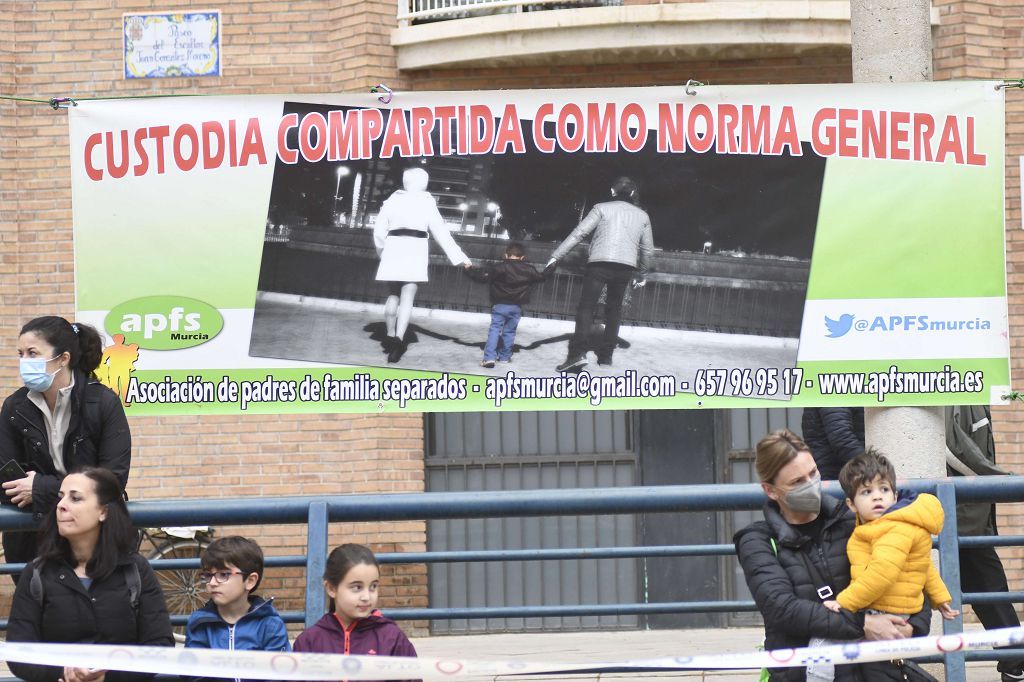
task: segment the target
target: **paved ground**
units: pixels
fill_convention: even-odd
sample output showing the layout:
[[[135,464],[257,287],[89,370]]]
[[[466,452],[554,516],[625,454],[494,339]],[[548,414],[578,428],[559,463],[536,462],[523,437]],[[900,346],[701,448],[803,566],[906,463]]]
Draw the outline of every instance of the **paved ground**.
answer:
[[[256,304],[249,355],[361,366],[387,365],[379,343],[383,336],[383,305],[262,293]],[[519,325],[512,365],[501,364],[490,370],[479,367],[490,318],[489,314],[415,308],[411,328],[416,336],[403,360],[393,367],[474,374],[503,374],[511,368],[521,375],[541,376],[554,374],[554,368],[566,358],[568,340],[573,330],[573,322],[524,317]],[[587,370],[594,374],[620,374],[626,369],[635,369],[640,375],[670,375],[691,380],[698,368],[727,368],[790,367],[795,364],[798,341],[794,339],[633,327],[622,327],[613,367],[598,367],[592,352]]]
[[[759,628],[724,628],[718,629],[609,632],[480,635],[419,638],[413,641],[421,656],[512,660],[521,659],[560,661],[621,660],[631,658],[650,658],[675,655],[747,652],[756,649],[762,641],[763,631]],[[645,679],[727,682],[755,682],[759,674],[749,671],[689,671],[683,672],[644,674],[567,675],[555,678],[528,678],[532,680],[549,679],[580,681]],[[995,671],[995,662],[968,662],[968,682],[999,682],[999,676]],[[508,682],[515,678],[506,676],[497,679]]]

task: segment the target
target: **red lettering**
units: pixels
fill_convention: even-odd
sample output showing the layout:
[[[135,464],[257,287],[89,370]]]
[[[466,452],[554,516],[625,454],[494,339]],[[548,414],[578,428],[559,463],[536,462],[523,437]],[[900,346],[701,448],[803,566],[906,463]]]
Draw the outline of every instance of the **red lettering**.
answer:
[[[228,154],[230,167],[236,167],[238,161],[236,135],[236,123],[235,119],[230,119],[228,123],[228,133],[227,137],[228,145]]]
[[[838,118],[836,135],[837,149],[839,157],[856,157],[858,150],[856,143],[857,130],[856,129],[856,124],[859,112],[855,109],[837,109]]]
[[[910,160],[910,154],[909,149],[905,146],[909,139],[909,132],[906,128],[900,126],[908,126],[910,122],[910,116],[909,112],[891,112],[890,117],[889,136],[891,141],[890,148],[890,158],[896,160]]]
[[[622,142],[622,147],[627,151],[636,153],[641,150],[645,143],[648,132],[645,114],[643,109],[638,103],[629,103],[624,108],[619,123],[619,136]],[[632,131],[633,129],[629,124],[630,119],[635,119],[635,135]]]
[[[617,152],[617,140],[614,134],[615,104],[606,104],[602,113],[598,103],[587,103],[588,120],[585,149],[588,152]]]
[[[203,139],[203,168],[208,169],[217,168],[222,164],[225,152],[225,147],[223,126],[219,122],[213,121],[207,121],[202,124],[201,128]],[[216,141],[216,154],[211,153]]]
[[[738,110],[735,105],[729,104],[719,104],[717,108],[718,122],[717,120],[716,152],[720,154],[724,153],[735,154],[737,151],[737,137],[736,130],[738,123]]]
[[[192,170],[198,162],[199,154],[199,144],[198,135],[194,127],[189,124],[185,124],[176,129],[173,137],[172,150],[175,162],[179,169],[186,172]],[[190,144],[190,155],[187,157],[183,156],[182,147],[182,141],[187,137]]]
[[[284,115],[279,124],[277,138],[278,157],[286,164],[293,164],[297,163],[298,155],[296,151],[291,149],[287,146],[287,132],[298,125],[298,115],[294,113]]]
[[[114,148],[113,133],[109,132],[105,133],[106,167],[111,178],[119,179],[125,176],[127,172],[129,164],[129,151],[128,130],[120,130],[121,154],[120,163],[115,163],[114,158]]]
[[[135,150],[139,160],[133,169],[133,174],[137,177],[143,175],[147,172],[149,165],[148,156],[143,143],[146,137],[146,129],[142,128],[136,130],[133,137]]]
[[[256,156],[258,163],[264,166],[267,162],[267,158],[258,117],[251,117],[248,122],[246,127],[245,136],[240,154],[239,165],[247,165],[249,157]]]
[[[968,116],[966,120],[967,162],[970,165],[984,166],[987,162],[987,155],[978,153],[975,148],[975,121],[973,116]]]
[[[929,162],[933,161],[932,150],[932,138],[935,128],[934,119],[930,114],[924,113],[915,113],[913,118],[914,134],[914,161],[921,161],[923,151],[923,160]]]
[[[560,147],[566,152],[575,152],[582,148],[585,138],[585,132],[583,126],[583,113],[578,105],[570,103],[566,105],[560,110],[557,122],[556,135]],[[573,128],[571,134],[569,131],[569,125],[571,121]]]
[[[394,109],[389,112],[388,122],[381,145],[380,158],[389,158],[393,156],[396,149],[401,157],[411,156],[411,144],[405,118],[404,109]]]
[[[438,107],[434,110],[434,114],[437,118],[440,138],[439,142],[440,146],[440,153],[443,157],[452,154],[451,136],[452,122],[455,117],[456,113],[455,107],[449,106],[444,107]]]
[[[687,122],[687,140],[690,148],[699,153],[703,153],[710,150],[714,142],[713,116],[708,106],[703,104],[696,104],[690,111]],[[704,125],[704,131],[702,136],[698,136],[697,131],[697,119],[703,119]]]
[[[340,110],[331,110],[328,114],[329,145],[328,160],[333,161],[346,160],[359,157],[357,127],[358,121],[358,115],[356,111],[345,112]]]
[[[671,152],[676,153],[685,151],[684,142],[683,115],[683,105],[678,103],[672,106],[662,102],[659,106],[659,124],[657,146],[658,152],[663,153]]]
[[[947,155],[952,154],[956,164],[964,164],[964,158],[959,129],[959,122],[955,116],[951,115],[946,117],[941,136],[940,142],[936,151],[936,161],[940,163],[944,162]]]
[[[434,116],[429,107],[416,107],[411,110],[411,121],[412,135],[413,155],[418,156],[433,156],[432,140],[429,136],[434,124]]]
[[[767,105],[761,105],[755,119],[753,111],[753,105],[742,105],[742,130],[740,140],[740,152],[746,154],[768,154],[771,114],[771,108]]]
[[[513,152],[519,154],[525,153],[525,143],[518,114],[515,105],[509,103],[504,109],[495,140],[494,145],[494,153],[502,154],[506,152],[510,144]]]
[[[87,138],[84,147],[84,166],[87,176],[94,181],[100,181],[103,177],[103,171],[97,168],[92,165],[92,157],[95,147],[102,142],[102,133],[94,133]]]
[[[811,142],[812,148],[817,155],[824,157],[833,156],[836,152],[835,128],[831,126],[826,126],[825,122],[836,118],[836,109],[832,108],[824,108],[818,110],[813,118],[811,132]]]
[[[493,113],[487,105],[472,105],[470,109],[470,136],[469,154],[484,154],[490,152],[494,144],[495,124]]]
[[[360,140],[359,159],[367,159],[372,157],[372,143],[381,137],[383,129],[383,117],[380,110],[373,109],[360,110]]]
[[[311,112],[304,115],[301,121],[299,129],[299,149],[302,156],[307,161],[316,162],[320,161],[325,157],[327,150],[327,123],[325,118],[320,112]],[[316,132],[316,139],[314,143],[311,135]]]
[[[862,120],[862,157],[867,158],[883,159],[887,158],[887,127],[888,111],[877,112],[878,118],[877,127],[874,116],[864,116]]]
[[[466,107],[460,106],[458,109],[458,115],[456,120],[457,132],[456,148],[458,153],[463,155],[468,154],[468,115]]]
[[[783,106],[778,129],[776,132],[771,154],[782,154],[782,147],[788,147],[791,156],[802,156],[802,149],[796,129],[795,117],[791,106]]]
[[[545,103],[538,108],[533,121],[533,135],[534,143],[538,150],[544,153],[551,153],[555,150],[555,145],[554,141],[544,136],[543,127],[546,118],[553,115],[553,104],[549,103]]]

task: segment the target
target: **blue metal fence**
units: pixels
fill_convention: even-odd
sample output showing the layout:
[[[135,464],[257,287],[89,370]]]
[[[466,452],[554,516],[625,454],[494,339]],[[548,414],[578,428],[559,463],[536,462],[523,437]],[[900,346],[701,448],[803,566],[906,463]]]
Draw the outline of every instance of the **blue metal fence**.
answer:
[[[307,524],[307,554],[267,557],[267,566],[304,566],[306,570],[305,610],[282,613],[286,621],[311,624],[327,610],[321,579],[328,551],[328,525],[332,522],[380,521],[735,510],[760,508],[765,499],[759,485],[746,484],[488,492],[351,495],[347,496],[176,500],[129,503],[132,518],[139,527],[199,525]],[[960,593],[957,544],[967,547],[1024,545],[1024,536],[957,538],[956,502],[1024,502],[1024,477],[981,477],[964,477],[907,481],[905,487],[915,491],[936,493],[946,513],[944,528],[937,541],[940,571],[953,596],[954,605],[1024,601],[1024,592],[993,593]],[[426,608],[388,609],[388,616],[395,619],[451,619],[547,616],[755,611],[754,602],[717,600],[692,602],[456,608]],[[381,563],[409,563],[581,559],[669,556],[721,556],[735,554],[731,543],[681,546],[426,552],[377,555]],[[0,508],[0,530],[27,530],[35,526],[31,516],[8,507]],[[945,654],[947,680],[965,680],[965,653]],[[198,559],[153,560],[154,569],[198,567]],[[1022,652],[968,652],[966,659],[993,660],[1020,656]],[[962,632],[962,618],[943,622],[946,634]],[[0,574],[20,571],[23,564],[0,565]],[[841,496],[837,483],[825,483],[825,493]]]

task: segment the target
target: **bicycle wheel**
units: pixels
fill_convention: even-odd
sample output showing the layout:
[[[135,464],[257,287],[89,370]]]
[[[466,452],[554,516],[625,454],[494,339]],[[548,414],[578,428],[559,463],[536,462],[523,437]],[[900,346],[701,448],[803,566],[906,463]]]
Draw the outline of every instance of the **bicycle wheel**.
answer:
[[[155,570],[155,574],[163,592],[169,614],[188,616],[204,604],[207,600],[204,587],[198,579],[199,567],[183,569],[163,569]],[[202,539],[173,539],[156,545],[147,555],[147,559],[174,559],[197,558],[209,543]],[[173,627],[175,641],[185,642],[185,625]]]

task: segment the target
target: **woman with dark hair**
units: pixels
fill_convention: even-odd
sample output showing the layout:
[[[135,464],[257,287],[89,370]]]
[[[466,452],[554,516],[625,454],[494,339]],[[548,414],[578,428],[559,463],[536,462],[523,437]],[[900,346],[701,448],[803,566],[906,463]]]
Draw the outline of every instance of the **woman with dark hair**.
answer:
[[[45,516],[40,532],[39,556],[22,572],[13,598],[7,634],[7,642],[127,644],[173,646],[171,626],[162,591],[147,561],[134,550],[137,540],[118,479],[107,469],[87,468],[63,477],[55,504]],[[151,674],[50,666],[10,662],[9,667],[17,677],[34,682],[126,682],[151,678]]]
[[[840,499],[821,493],[821,477],[807,444],[787,429],[767,434],[756,446],[755,467],[767,499],[763,508],[764,518],[735,533],[734,542],[746,581],[765,623],[765,648],[769,650],[806,647],[812,638],[835,640],[885,640],[927,635],[930,627],[930,605],[908,619],[892,615],[829,611],[823,604],[850,584],[850,569],[846,547],[855,525],[854,515]],[[855,665],[838,665],[827,671],[798,667],[771,669],[770,679],[774,682],[793,682],[811,679],[833,679],[837,682],[869,682],[904,679],[897,667],[887,661]]]
[[[54,507],[62,480],[70,470],[87,466],[103,467],[114,473],[122,488],[127,484],[131,457],[131,438],[128,424],[121,402],[114,392],[99,382],[96,372],[102,358],[102,340],[97,330],[86,324],[69,322],[58,315],[34,318],[22,327],[17,344],[23,386],[8,397],[0,410],[0,467],[13,460],[25,471],[25,476],[3,482],[0,503],[15,505],[40,517]],[[28,562],[36,555],[35,534],[26,532],[5,532],[2,539],[6,562]]]

